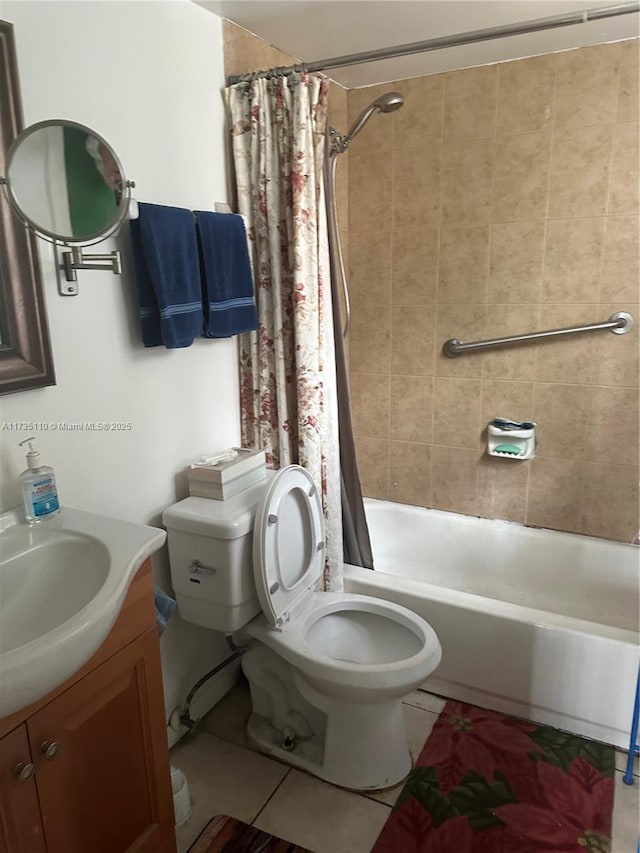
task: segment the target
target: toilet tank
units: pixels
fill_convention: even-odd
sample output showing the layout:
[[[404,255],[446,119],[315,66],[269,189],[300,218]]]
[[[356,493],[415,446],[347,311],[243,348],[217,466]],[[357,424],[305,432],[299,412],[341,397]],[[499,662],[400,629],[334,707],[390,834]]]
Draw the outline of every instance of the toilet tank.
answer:
[[[253,619],[261,610],[254,585],[252,556],[253,528],[257,505],[263,494],[267,484],[263,481],[224,501],[195,497],[186,498],[165,510],[162,517],[167,533],[172,584],[181,616],[187,621],[208,628],[225,632],[235,631]]]

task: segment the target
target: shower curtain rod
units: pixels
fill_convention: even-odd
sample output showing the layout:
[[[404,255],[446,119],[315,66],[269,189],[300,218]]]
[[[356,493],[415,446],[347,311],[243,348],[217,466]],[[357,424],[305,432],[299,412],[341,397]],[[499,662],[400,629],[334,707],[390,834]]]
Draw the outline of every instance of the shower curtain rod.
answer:
[[[478,30],[434,38],[413,43],[318,60],[313,62],[277,67],[267,70],[228,76],[228,85],[242,82],[247,82],[263,77],[271,77],[284,76],[295,73],[312,72],[382,60],[511,36],[585,23],[596,20],[640,12],[640,2],[630,2],[619,5],[604,7]]]

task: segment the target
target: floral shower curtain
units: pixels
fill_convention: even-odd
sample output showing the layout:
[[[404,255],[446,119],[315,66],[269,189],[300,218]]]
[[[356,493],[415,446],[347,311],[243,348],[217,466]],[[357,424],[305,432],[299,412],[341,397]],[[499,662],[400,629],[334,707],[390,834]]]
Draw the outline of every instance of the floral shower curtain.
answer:
[[[342,590],[342,537],[337,400],[327,224],[323,183],[323,162],[327,116],[328,81],[316,74],[297,74],[238,83],[226,89],[230,117],[239,211],[246,219],[252,249],[259,322],[257,331],[240,336],[242,443],[266,449],[269,466],[277,469],[296,462],[306,468],[321,488],[326,532],[325,590]]]

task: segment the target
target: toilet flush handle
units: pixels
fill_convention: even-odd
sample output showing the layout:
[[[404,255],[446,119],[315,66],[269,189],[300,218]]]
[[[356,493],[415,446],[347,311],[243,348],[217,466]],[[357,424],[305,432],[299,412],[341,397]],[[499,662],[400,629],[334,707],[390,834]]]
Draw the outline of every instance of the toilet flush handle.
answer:
[[[193,559],[189,565],[189,570],[190,574],[201,575],[212,575],[216,573],[216,568],[202,564],[198,559]]]

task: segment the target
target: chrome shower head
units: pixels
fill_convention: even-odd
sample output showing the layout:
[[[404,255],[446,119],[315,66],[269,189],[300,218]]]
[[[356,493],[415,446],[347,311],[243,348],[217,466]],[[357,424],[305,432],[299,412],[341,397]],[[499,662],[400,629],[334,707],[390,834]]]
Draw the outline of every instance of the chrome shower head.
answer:
[[[372,106],[377,107],[381,112],[386,113],[394,112],[404,105],[404,98],[400,93],[394,92],[390,92],[383,95],[373,102]]]
[[[394,112],[404,104],[404,98],[400,93],[394,92],[390,92],[384,94],[375,100],[368,106],[363,111],[353,124],[349,131],[343,139],[344,150],[356,135],[360,132],[371,116],[377,110],[384,113]]]

